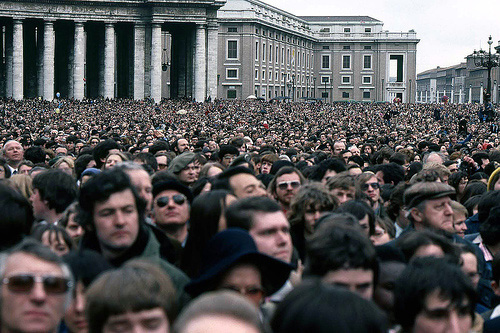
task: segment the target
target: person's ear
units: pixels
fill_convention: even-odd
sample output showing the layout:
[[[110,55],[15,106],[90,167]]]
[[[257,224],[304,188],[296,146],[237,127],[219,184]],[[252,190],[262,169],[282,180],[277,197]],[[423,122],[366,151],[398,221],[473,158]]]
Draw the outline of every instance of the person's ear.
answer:
[[[419,223],[423,221],[423,213],[419,210],[416,208],[414,207],[410,209],[410,214],[414,221]]]

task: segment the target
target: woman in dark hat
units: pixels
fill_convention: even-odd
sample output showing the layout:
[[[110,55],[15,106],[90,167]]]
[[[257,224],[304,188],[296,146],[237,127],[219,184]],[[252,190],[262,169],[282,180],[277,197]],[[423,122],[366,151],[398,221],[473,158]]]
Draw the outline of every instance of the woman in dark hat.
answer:
[[[281,288],[287,280],[293,267],[286,263],[258,252],[257,248],[251,236],[244,229],[230,228],[215,235],[208,243],[204,253],[200,274],[186,286],[186,290],[192,297],[196,297],[205,292],[224,289],[239,292],[245,296],[258,307],[262,304],[265,296],[273,294]]]

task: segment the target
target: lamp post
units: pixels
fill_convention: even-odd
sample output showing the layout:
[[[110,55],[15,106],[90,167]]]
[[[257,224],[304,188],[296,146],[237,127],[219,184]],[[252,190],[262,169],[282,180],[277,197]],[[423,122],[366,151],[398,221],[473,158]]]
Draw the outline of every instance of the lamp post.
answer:
[[[287,82],[288,92],[288,97],[290,97],[290,93],[291,91],[292,85],[291,81],[289,81]]]
[[[488,76],[487,81],[487,85],[486,92],[484,95],[484,101],[483,99],[485,110],[489,104],[491,99],[491,69],[499,66],[500,62],[500,56],[499,49],[497,49],[497,53],[491,54],[491,46],[493,42],[491,36],[489,36],[488,43],[489,47],[488,52],[482,49],[478,51],[474,50],[472,57],[474,62],[475,67],[483,67],[487,69]],[[480,92],[483,93],[483,91]]]

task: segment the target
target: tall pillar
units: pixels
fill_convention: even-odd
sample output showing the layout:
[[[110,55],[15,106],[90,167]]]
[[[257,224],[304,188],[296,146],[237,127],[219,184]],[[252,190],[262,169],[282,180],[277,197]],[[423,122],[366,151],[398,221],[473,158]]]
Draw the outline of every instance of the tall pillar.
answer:
[[[454,89],[452,89],[451,92],[451,103],[454,103]]]
[[[55,53],[55,38],[54,27],[53,22],[49,21],[44,21],[44,34],[43,69],[43,78],[44,82],[43,97],[46,100],[52,101],[54,97],[54,89]]]
[[[23,21],[18,19],[13,21],[13,45],[12,74],[13,72],[12,81],[12,96],[15,100],[19,100],[23,99],[24,93],[24,88],[23,84],[24,78],[24,72],[23,68],[24,64],[23,59],[24,56],[23,51]]]
[[[194,97],[197,102],[203,102],[206,97],[205,92],[206,94],[207,75],[206,64],[207,60],[206,53],[206,27],[203,25],[196,25],[196,43],[194,72]]]
[[[105,35],[104,58],[104,98],[114,99],[115,71],[115,38],[114,23],[106,23],[105,28]]]
[[[484,100],[483,99],[483,84],[481,81],[480,88],[479,96],[480,98],[480,104],[483,104]]]
[[[5,76],[6,86],[6,97],[11,98],[13,95],[13,30],[11,25],[6,25],[5,42],[5,53],[6,57],[5,60],[6,66],[5,70],[6,70]]]
[[[494,82],[493,88],[492,101],[493,103],[497,103],[498,101],[498,85],[496,79]]]
[[[463,87],[460,87],[459,92],[459,104],[462,104],[463,103],[462,88]]]
[[[135,100],[140,100],[144,99],[145,95],[145,24],[136,24],[134,28],[134,63],[133,72],[134,70],[133,95]]]
[[[84,65],[85,45],[84,22],[75,22],[74,42],[73,73],[73,95],[74,99],[79,100],[84,99],[85,95],[84,89],[85,85],[84,78]]]
[[[0,23],[0,96],[5,97],[5,76],[4,55],[4,48],[3,50],[5,36],[4,35],[4,27],[3,23]]]
[[[43,24],[38,26],[37,31],[37,52],[36,50],[37,58],[37,95],[38,97],[42,97],[44,89],[44,80],[43,76],[44,68],[43,64],[44,50],[44,33]]]
[[[471,104],[472,102],[472,85],[470,85],[469,88],[469,94],[468,103]]]
[[[161,62],[162,47],[161,42],[161,25],[158,23],[153,23],[152,28],[151,53],[151,92],[150,97],[154,102],[159,103],[161,100]]]
[[[207,32],[208,38],[208,48],[207,81],[207,96],[210,96],[213,101],[216,98],[218,93],[217,88],[217,84],[218,62],[217,64],[218,56],[218,27],[217,22],[208,26]]]

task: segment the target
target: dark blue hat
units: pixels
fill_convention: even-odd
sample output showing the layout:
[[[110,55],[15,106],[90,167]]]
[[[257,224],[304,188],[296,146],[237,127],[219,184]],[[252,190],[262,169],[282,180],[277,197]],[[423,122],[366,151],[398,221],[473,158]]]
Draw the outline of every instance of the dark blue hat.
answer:
[[[193,195],[190,189],[174,179],[169,179],[159,182],[153,184],[152,194],[155,199],[157,195],[166,190],[174,190],[185,195],[189,202],[190,204],[193,200]]]
[[[223,275],[232,267],[236,264],[242,262],[253,264],[258,268],[261,274],[262,284],[267,294],[270,295],[278,291],[285,283],[289,277],[291,271],[294,267],[289,264],[259,252],[252,238],[248,232],[239,228],[231,228],[216,234],[208,243],[203,254],[202,265],[199,276],[186,285],[185,289],[191,296],[195,297],[205,292],[215,290]]]

